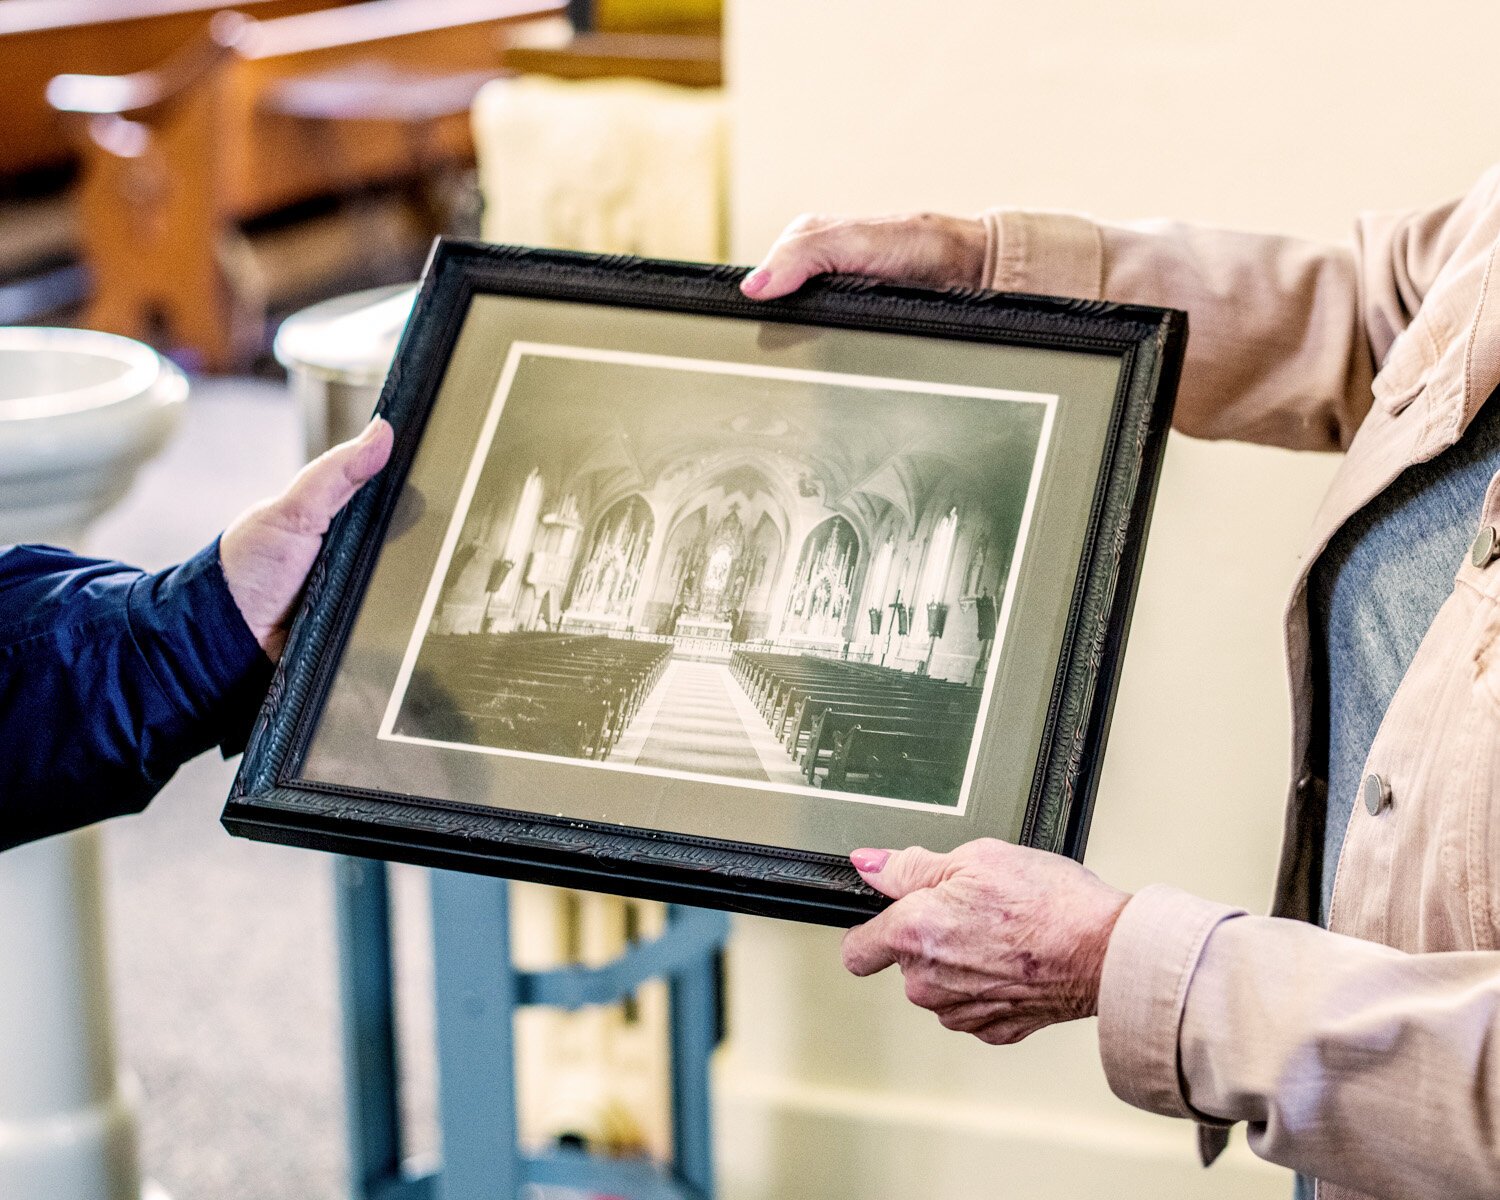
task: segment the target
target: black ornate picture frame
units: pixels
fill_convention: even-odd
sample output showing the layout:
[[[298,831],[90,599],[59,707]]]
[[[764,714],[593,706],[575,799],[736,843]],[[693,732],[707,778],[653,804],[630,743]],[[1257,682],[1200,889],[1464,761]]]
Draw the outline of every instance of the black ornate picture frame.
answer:
[[[1169,310],[965,290],[931,291],[842,277],[819,278],[785,300],[754,304],[738,292],[743,269],[445,241],[437,243],[378,406],[397,434],[391,463],[337,518],[317,563],[222,818],[231,833],[286,844],[834,925],[855,924],[884,905],[847,863],[852,848],[920,843],[941,850],[986,834],[1082,858],[1186,333],[1185,315]]]

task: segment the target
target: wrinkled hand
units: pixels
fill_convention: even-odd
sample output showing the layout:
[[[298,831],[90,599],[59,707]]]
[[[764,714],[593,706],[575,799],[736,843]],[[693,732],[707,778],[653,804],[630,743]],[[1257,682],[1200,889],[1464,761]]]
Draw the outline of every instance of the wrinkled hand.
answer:
[[[780,235],[756,270],[744,279],[740,288],[751,299],[770,300],[793,292],[812,276],[821,273],[848,273],[925,286],[978,286],[983,276],[986,239],[985,227],[979,219],[924,213],[920,214],[856,219],[814,215],[799,216]]]
[[[394,437],[389,423],[377,418],[356,439],[337,445],[303,468],[281,495],[258,504],[233,521],[220,538],[220,557],[228,589],[254,637],[272,661],[278,660],[286,641],[288,623],[331,521],[354,494],[388,462]]]
[[[1100,979],[1108,939],[1129,895],[1107,885],[1079,864],[1056,855],[984,838],[942,855],[922,849],[856,851],[850,858],[866,882],[897,902],[867,923],[849,931],[843,942],[843,964],[860,977],[899,964],[910,1001],[935,1013],[946,1028],[969,1033],[990,1044],[1013,1043],[1050,1024],[1096,1014]]]

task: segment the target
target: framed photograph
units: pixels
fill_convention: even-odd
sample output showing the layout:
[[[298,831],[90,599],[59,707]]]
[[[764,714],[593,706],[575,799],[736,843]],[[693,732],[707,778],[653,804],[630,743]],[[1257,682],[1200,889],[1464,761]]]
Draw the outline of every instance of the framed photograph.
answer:
[[[233,833],[340,852],[832,924],[854,924],[882,906],[846,861],[859,846],[951,848],[982,835],[1082,856],[1187,325],[1175,311],[969,291],[936,292],[831,276],[766,305],[740,296],[741,269],[441,241],[436,247],[378,407],[397,432],[392,464],[355,499],[330,532],[223,816]]]

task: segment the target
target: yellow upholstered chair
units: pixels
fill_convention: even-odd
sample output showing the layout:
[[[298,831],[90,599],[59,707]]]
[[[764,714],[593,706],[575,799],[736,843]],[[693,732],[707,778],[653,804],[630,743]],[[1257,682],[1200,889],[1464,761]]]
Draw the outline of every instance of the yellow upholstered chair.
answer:
[[[489,83],[477,96],[472,113],[484,211],[483,234],[488,240],[608,253],[627,253],[678,259],[721,261],[727,253],[726,125],[723,92],[716,88],[689,88],[638,79],[563,80],[541,76],[524,76]]]

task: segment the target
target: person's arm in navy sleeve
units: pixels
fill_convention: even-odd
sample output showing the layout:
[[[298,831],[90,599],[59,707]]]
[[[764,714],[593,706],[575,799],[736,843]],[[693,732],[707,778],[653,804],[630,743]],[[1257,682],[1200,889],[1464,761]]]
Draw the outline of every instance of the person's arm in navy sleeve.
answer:
[[[388,424],[376,421],[360,439],[336,448],[305,469],[282,495],[247,512],[208,548],[178,566],[150,574],[110,561],[86,559],[52,547],[19,546],[0,549],[0,850],[144,807],[184,761],[218,744],[226,755],[240,750],[285,638],[287,623],[329,523],[353,492],[385,464],[392,443]]]
[[[271,663],[239,613],[223,577],[217,542],[182,565],[151,575],[115,562],[86,559],[52,547],[16,546],[0,552],[0,849],[144,807],[183,762],[217,743],[237,752],[269,678]]]

